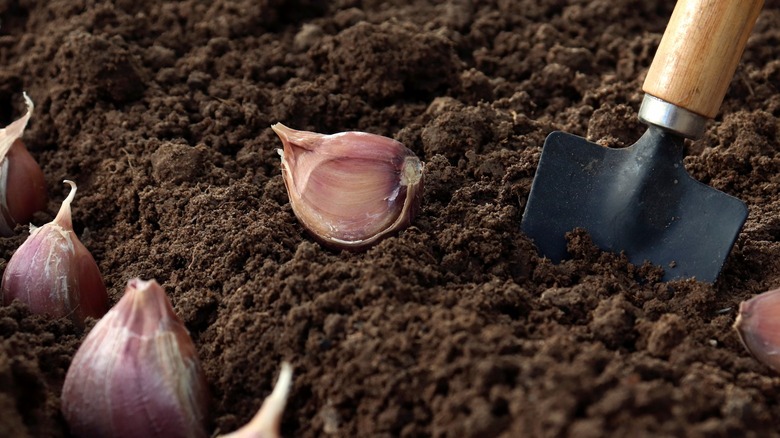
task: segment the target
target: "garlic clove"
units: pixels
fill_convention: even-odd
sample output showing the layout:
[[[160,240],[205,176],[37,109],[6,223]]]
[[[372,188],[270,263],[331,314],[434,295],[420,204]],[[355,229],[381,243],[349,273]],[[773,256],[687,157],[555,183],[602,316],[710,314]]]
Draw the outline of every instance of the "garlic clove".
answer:
[[[8,237],[13,235],[13,229],[17,224],[29,221],[35,212],[45,209],[47,200],[45,179],[40,167],[27,150],[21,139],[23,133],[32,113],[34,105],[25,92],[24,96],[27,106],[27,112],[19,119],[0,131],[0,235]]]
[[[780,371],[780,289],[776,289],[761,294],[741,303],[734,326],[743,344],[750,353],[758,360],[776,371]]]
[[[396,140],[373,134],[352,131],[329,135],[291,129],[277,122],[272,128],[283,142],[283,150],[278,151],[282,159],[283,176],[293,211],[305,228],[326,245],[341,249],[361,249],[372,245],[388,235],[407,227],[418,211],[423,189],[423,165],[413,152]]]
[[[278,380],[272,392],[265,400],[256,415],[251,419],[249,423],[237,431],[224,435],[220,435],[221,438],[278,438],[281,436],[280,431],[283,413],[291,387],[292,381],[292,368],[289,363],[283,362]]]
[[[155,281],[132,279],[128,283],[124,296],[92,329],[75,355],[66,376],[61,399],[62,411],[72,433],[78,437],[114,437],[177,438],[206,437],[205,423],[209,401],[207,382],[197,357],[196,349],[183,322],[175,313],[162,287]]]
[[[98,318],[104,315],[108,309],[108,301],[107,292],[97,265],[92,256],[76,236],[72,227],[70,205],[76,195],[76,185],[71,181],[65,180],[71,187],[69,195],[63,202],[56,218],[51,222],[39,228],[31,227],[30,235],[16,251],[7,264],[0,287],[0,301],[6,306],[16,298],[25,303],[33,313],[49,315],[56,318],[69,316],[77,325],[83,326],[86,316]]]

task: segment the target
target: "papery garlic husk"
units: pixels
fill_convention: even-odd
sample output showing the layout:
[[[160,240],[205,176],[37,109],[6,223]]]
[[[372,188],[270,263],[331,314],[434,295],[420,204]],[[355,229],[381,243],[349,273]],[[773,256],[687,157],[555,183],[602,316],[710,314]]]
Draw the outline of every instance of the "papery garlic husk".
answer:
[[[31,116],[34,106],[30,98],[24,93],[27,109],[25,115],[0,131],[0,235],[7,237],[12,236],[16,225],[30,220],[35,212],[43,210],[47,203],[46,185],[43,173],[40,167],[27,150],[21,138],[25,128]]]
[[[283,362],[278,380],[271,394],[265,400],[256,415],[251,419],[249,423],[237,431],[224,435],[218,435],[222,438],[280,438],[281,434],[280,430],[282,417],[291,386],[292,382],[292,368],[289,363]]]
[[[352,131],[329,135],[291,129],[277,122],[272,128],[282,140],[284,150],[278,150],[282,160],[283,177],[293,211],[305,228],[326,245],[340,249],[360,249],[368,247],[390,234],[408,226],[418,210],[423,190],[423,165],[413,152],[396,140],[373,134]]]
[[[9,261],[4,272],[0,289],[0,297],[3,305],[9,305],[14,299],[18,299],[26,304],[33,314],[47,314],[55,318],[68,317],[82,327],[86,317],[98,318],[104,315],[108,309],[108,296],[98,266],[90,253],[77,237],[73,230],[70,205],[76,194],[76,185],[71,181],[65,180],[71,187],[70,193],[63,202],[57,215],[53,221],[38,228],[30,225],[30,234],[24,243],[18,248]]]
[[[734,326],[743,344],[752,355],[758,360],[776,371],[780,372],[780,289],[775,289],[756,296],[740,304],[739,311]]]
[[[72,434],[81,438],[177,438],[206,437],[205,422],[209,401],[207,383],[193,343],[186,328],[174,311],[162,287],[154,280],[131,279],[128,283],[124,296],[92,329],[75,355],[68,371],[62,393],[61,408]]]

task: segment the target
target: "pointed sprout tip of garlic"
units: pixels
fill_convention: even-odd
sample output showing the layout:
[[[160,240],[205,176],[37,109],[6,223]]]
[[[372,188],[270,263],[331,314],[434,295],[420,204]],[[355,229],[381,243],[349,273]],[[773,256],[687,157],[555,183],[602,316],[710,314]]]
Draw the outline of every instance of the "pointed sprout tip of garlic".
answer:
[[[34,107],[33,103],[27,94],[23,93],[27,108],[26,113],[20,118],[13,122],[5,128],[0,129],[0,235],[8,237],[12,236],[16,225],[30,220],[35,212],[42,210],[46,207],[47,200],[46,187],[44,176],[38,164],[26,148],[21,138],[28,123]]]
[[[77,190],[77,185],[72,180],[64,180],[63,183],[70,185],[70,191],[62,203],[57,215],[54,220],[54,222],[67,229],[72,229],[71,203],[75,198]]]
[[[19,139],[23,134],[26,127],[31,117],[34,107],[33,101],[29,97],[26,92],[23,92],[23,96],[26,106],[26,110],[24,115],[7,126],[7,127],[0,129],[0,159],[5,157],[6,154],[15,140]]]
[[[74,181],[65,179],[62,183],[69,185],[70,189],[69,193],[64,201],[68,203],[68,205],[72,202],[75,197],[75,195],[77,190],[77,186],[75,182]]]
[[[25,101],[27,108],[27,112],[31,114],[33,112],[34,108],[34,104],[32,100],[26,92],[27,91],[23,91],[23,97]]]
[[[245,426],[234,432],[224,435],[220,435],[220,438],[279,438],[282,418],[285,407],[292,385],[292,379],[293,373],[292,366],[287,362],[282,362],[279,376],[272,392],[263,402],[260,408],[253,418]]]
[[[268,422],[274,422],[278,426],[292,386],[292,374],[293,376],[292,366],[287,362],[282,362],[279,376],[272,392],[264,402],[260,412],[263,412],[263,407],[268,406],[267,412],[264,417]]]

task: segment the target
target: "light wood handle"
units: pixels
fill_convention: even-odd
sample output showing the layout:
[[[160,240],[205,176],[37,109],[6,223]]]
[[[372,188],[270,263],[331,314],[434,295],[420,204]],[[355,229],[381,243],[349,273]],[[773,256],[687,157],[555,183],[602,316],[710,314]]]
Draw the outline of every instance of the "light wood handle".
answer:
[[[764,0],[678,0],[644,82],[643,91],[651,95],[708,118],[714,118],[720,107],[752,29],[763,4]]]

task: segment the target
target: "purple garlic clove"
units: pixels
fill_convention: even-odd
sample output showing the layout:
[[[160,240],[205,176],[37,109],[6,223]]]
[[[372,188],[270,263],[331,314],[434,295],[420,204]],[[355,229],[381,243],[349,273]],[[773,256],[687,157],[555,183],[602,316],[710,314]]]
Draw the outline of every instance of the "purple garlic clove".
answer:
[[[67,374],[62,393],[62,411],[72,433],[79,438],[103,437],[122,438],[207,438],[205,424],[209,401],[206,379],[197,357],[197,352],[185,326],[175,313],[162,287],[156,281],[129,280],[124,296],[92,329],[75,355]]]
[[[18,299],[26,304],[32,313],[49,315],[56,318],[69,316],[78,326],[83,326],[86,316],[98,318],[104,315],[108,309],[108,301],[107,292],[97,265],[91,254],[78,239],[73,230],[70,205],[76,195],[76,185],[71,181],[64,181],[72,187],[69,195],[63,202],[57,216],[53,221],[38,228],[31,225],[30,237],[18,248],[9,261],[4,272],[0,289],[0,301],[5,305],[9,305],[14,299]]]
[[[408,226],[418,210],[423,190],[423,165],[413,152],[397,141],[383,136],[353,131],[329,135],[291,129],[277,122],[272,128],[282,140],[283,150],[278,151],[282,159],[283,176],[293,211],[305,228],[326,245],[339,249],[364,249],[376,243],[385,237]]]

